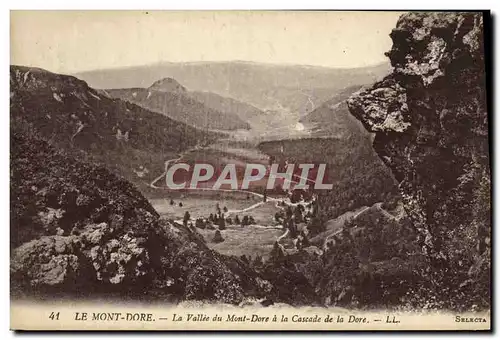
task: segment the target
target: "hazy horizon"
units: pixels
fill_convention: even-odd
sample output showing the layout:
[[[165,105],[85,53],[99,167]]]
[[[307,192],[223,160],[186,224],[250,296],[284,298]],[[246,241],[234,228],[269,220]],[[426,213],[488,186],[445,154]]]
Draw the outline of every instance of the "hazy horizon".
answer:
[[[145,67],[166,64],[222,64],[226,63],[227,64],[234,63],[262,65],[267,65],[275,67],[281,67],[294,66],[307,68],[330,69],[351,69],[368,68],[380,66],[390,64],[390,60],[388,59],[385,61],[378,62],[374,64],[366,65],[355,67],[350,66],[344,67],[329,66],[313,65],[304,64],[288,63],[283,63],[261,62],[249,60],[212,60],[176,62],[174,61],[168,61],[168,60],[145,64],[141,64],[126,66],[122,66],[101,68],[78,71],[79,72],[73,72],[73,74],[85,73],[89,72],[105,70],[119,70],[124,69]],[[24,65],[18,65],[21,66],[26,66]]]
[[[276,11],[114,11],[11,11],[11,64],[44,68],[52,72],[73,74],[105,69],[119,69],[167,63],[227,63],[234,62],[347,69],[374,66],[388,61],[384,54],[393,45],[389,35],[401,13],[395,12]]]

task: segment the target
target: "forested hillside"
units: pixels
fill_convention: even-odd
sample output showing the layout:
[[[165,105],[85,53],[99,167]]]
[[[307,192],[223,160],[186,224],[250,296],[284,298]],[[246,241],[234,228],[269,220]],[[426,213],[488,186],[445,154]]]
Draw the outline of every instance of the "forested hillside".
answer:
[[[41,69],[16,66],[11,66],[10,83],[10,106],[11,124],[27,124],[55,147],[66,150],[75,157],[100,164],[136,183],[142,183],[162,172],[164,161],[182,151],[197,145],[202,145],[214,140],[218,134],[205,132],[171,119],[161,114],[152,112],[131,103],[109,97],[101,91],[92,89],[84,82],[74,77],[56,74]]]

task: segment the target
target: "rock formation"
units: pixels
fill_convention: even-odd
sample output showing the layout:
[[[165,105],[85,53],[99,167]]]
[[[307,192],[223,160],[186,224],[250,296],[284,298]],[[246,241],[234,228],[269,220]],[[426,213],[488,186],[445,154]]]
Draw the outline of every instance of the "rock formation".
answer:
[[[200,235],[181,225],[160,218],[146,199],[128,182],[116,176],[104,168],[78,161],[51,146],[26,125],[16,124],[11,127],[11,282],[13,296],[47,294],[52,297],[56,293],[87,296],[102,293],[111,293],[115,296],[148,297],[167,301],[190,300],[213,300],[225,303],[239,303],[247,296],[260,297],[266,284],[247,264],[237,258],[220,255],[207,247]]]
[[[402,15],[391,35],[394,47],[387,53],[393,68],[393,73],[368,89],[353,95],[347,102],[351,113],[363,123],[366,129],[375,134],[373,146],[380,157],[392,171],[398,181],[406,211],[419,235],[418,244],[431,263],[430,270],[440,268],[467,267],[470,276],[479,263],[484,264],[482,274],[488,273],[490,225],[490,168],[488,134],[488,117],[483,26],[483,13],[427,13],[410,13]]]

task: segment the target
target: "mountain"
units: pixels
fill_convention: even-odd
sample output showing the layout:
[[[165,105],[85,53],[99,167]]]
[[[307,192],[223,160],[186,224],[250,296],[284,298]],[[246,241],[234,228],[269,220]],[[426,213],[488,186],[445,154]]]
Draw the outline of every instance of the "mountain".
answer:
[[[183,148],[206,142],[220,135],[206,133],[130,103],[110,98],[102,91],[94,90],[77,78],[51,73],[42,69],[11,66],[10,183],[10,287],[13,298],[39,297],[52,299],[62,297],[134,299],[175,303],[185,300],[198,300],[221,303],[239,304],[248,299],[297,304],[294,295],[280,296],[275,292],[287,290],[287,283],[277,276],[266,279],[239,257],[222,255],[208,248],[203,238],[195,229],[161,218],[148,201],[125,176],[140,184],[150,175],[145,165],[140,169],[142,175],[138,175],[137,164],[162,167],[165,160]],[[313,297],[306,297],[299,302],[312,301]],[[171,81],[168,86],[177,86]]]
[[[349,97],[351,95],[363,87],[359,85],[355,85],[342,90],[333,97],[299,120],[304,126],[312,131],[314,136],[338,136],[342,134],[342,131],[351,130],[356,130],[366,134],[367,132],[363,129],[362,124],[353,117],[349,112],[346,101]]]
[[[388,74],[391,66],[387,63],[367,67],[348,69],[298,65],[279,65],[251,62],[233,61],[226,62],[159,63],[150,65],[90,71],[78,73],[78,77],[86,81],[93,87],[102,89],[113,88],[145,88],[159,79],[167,77],[174,78],[192,91],[212,92],[227,97],[252,105],[263,111],[272,110],[278,110],[295,113],[301,116],[313,110],[322,103],[331,98],[332,94],[349,86],[370,84]]]
[[[174,79],[170,78],[163,78],[153,83],[149,88],[150,91],[164,92],[168,92],[183,93],[187,92],[186,88],[179,83],[179,82]]]
[[[83,81],[71,76],[55,74],[42,69],[17,66],[10,66],[10,108],[11,124],[27,125],[56,148],[66,150],[76,158],[104,165],[114,172],[123,176],[137,184],[142,184],[163,171],[164,161],[186,149],[215,140],[219,135],[202,131],[136,105],[119,99],[110,98],[104,91],[92,89]]]
[[[201,97],[213,105],[206,105],[195,97],[183,86],[174,79],[170,78],[164,78],[154,82],[149,88],[131,88],[109,89],[105,90],[110,96],[131,102],[153,111],[163,114],[171,118],[189,125],[204,129],[230,130],[241,129],[250,129],[249,124],[240,118],[236,111],[232,111],[228,105],[224,104],[226,100],[221,100],[215,102],[209,98]]]
[[[236,114],[241,120],[249,123],[252,128],[266,119],[266,113],[251,105],[228,97],[224,97],[212,92],[193,91],[189,93],[191,97],[201,102],[208,107],[218,111]]]

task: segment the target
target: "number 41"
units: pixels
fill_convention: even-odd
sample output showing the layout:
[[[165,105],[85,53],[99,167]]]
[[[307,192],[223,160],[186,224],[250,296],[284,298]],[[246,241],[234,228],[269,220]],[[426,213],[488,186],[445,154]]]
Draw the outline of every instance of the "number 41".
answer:
[[[54,320],[59,320],[59,316],[60,312],[54,313],[55,312],[51,312],[51,315],[50,313],[49,319]]]

